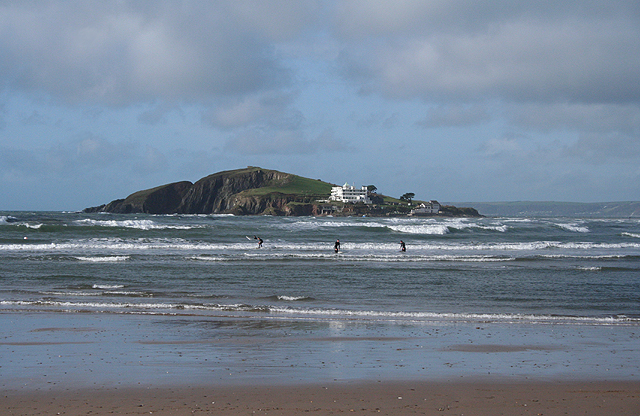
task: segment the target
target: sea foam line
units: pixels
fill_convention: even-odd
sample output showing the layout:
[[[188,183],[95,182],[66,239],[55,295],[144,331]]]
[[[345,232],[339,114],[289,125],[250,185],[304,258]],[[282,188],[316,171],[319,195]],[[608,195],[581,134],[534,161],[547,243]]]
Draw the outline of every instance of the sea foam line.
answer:
[[[102,220],[85,219],[74,221],[75,224],[82,225],[108,227],[114,227],[131,228],[144,230],[163,229],[168,229],[187,230],[197,228],[204,228],[204,225],[191,225],[187,226],[163,224],[159,224],[150,220]]]
[[[447,313],[425,312],[374,311],[370,310],[362,311],[339,309],[309,309],[269,306],[271,305],[221,304],[204,304],[194,305],[178,303],[116,303],[94,302],[24,301],[0,301],[0,306],[41,306],[67,308],[74,308],[78,310],[99,309],[115,311],[119,310],[134,313],[141,310],[189,310],[196,311],[253,313],[255,318],[268,315],[278,315],[294,318],[314,317],[318,319],[352,319],[356,318],[380,321],[411,321],[417,323],[442,322],[485,323],[563,324],[576,325],[640,325],[640,318],[629,317],[624,315],[599,317],[589,316],[545,315],[498,313]]]
[[[75,258],[78,260],[88,262],[118,262],[125,261],[131,258],[130,257],[130,256],[98,256],[94,257],[76,256]]]

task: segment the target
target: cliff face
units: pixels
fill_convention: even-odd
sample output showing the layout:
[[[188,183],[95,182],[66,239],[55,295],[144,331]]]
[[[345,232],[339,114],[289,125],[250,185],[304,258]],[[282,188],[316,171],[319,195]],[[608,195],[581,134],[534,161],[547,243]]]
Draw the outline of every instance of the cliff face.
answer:
[[[148,190],[140,191],[130,195],[125,199],[119,199],[100,206],[85,209],[84,212],[100,212],[123,213],[140,213],[167,214],[176,213],[184,196],[193,185],[191,182],[183,181],[162,186]]]
[[[257,169],[259,170],[221,172],[206,177],[196,182],[188,191],[177,210],[178,213],[192,213],[205,214],[226,212],[233,209],[239,203],[236,194],[246,190],[284,184],[292,175],[276,171]]]
[[[199,214],[232,213],[238,215],[270,214],[275,215],[312,215],[315,207],[311,204],[294,203],[301,198],[297,195],[285,194],[275,191],[256,196],[247,191],[263,188],[277,188],[285,186],[293,180],[294,175],[276,171],[257,168],[248,168],[239,170],[220,172],[201,179],[195,183],[185,181],[170,184],[132,194],[125,199],[120,199],[97,207],[85,208],[85,212],[135,213],[166,214],[176,213],[183,214]]]

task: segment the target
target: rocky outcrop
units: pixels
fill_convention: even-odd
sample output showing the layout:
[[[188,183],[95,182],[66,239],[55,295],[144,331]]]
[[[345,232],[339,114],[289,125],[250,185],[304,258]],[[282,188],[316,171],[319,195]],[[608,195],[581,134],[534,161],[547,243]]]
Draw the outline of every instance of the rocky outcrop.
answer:
[[[103,205],[85,209],[84,212],[100,212],[123,213],[141,213],[164,214],[169,214],[177,212],[184,197],[194,184],[188,181],[183,181],[157,187],[149,190],[140,191],[132,194],[125,199],[119,199]]]
[[[162,214],[200,214],[231,213],[237,215],[256,215],[260,214],[281,215],[312,215],[314,211],[314,204],[300,202],[300,195],[283,193],[276,191],[292,181],[295,175],[272,170],[250,167],[246,169],[221,172],[207,176],[194,183],[186,181],[174,183],[134,193],[124,199],[119,199],[103,205],[85,209],[84,212],[139,213]],[[274,190],[255,195],[249,191],[258,189]]]
[[[442,215],[453,217],[482,217],[476,209],[469,207],[458,207],[447,205],[441,207],[441,211]]]
[[[179,213],[192,213],[205,214],[226,212],[232,210],[240,203],[236,195],[246,190],[284,185],[293,175],[271,170],[256,169],[252,170],[230,171],[217,173],[201,179],[194,184],[184,197],[177,211]],[[250,208],[246,210],[251,213],[260,213],[257,209]]]

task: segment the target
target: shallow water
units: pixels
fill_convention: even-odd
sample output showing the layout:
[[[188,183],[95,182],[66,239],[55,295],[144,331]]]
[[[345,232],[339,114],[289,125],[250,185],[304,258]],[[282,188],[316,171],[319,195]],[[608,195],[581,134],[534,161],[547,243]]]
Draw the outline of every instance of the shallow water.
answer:
[[[490,373],[526,377],[567,377],[586,374],[628,379],[639,375],[632,353],[640,346],[640,222],[628,219],[506,218],[293,218],[271,217],[118,215],[107,214],[0,212],[0,336],[0,373],[25,374],[29,385],[49,385],[41,371],[47,358],[57,381],[81,380],[108,360],[113,365],[88,379],[102,383],[158,380],[172,374],[178,379],[227,380],[225,369],[230,369],[230,380],[240,381],[241,376],[279,379],[283,374],[294,379],[455,377]],[[56,355],[67,356],[67,365],[54,365]],[[334,254],[333,243],[339,237],[343,251]],[[407,244],[407,252],[399,252],[401,239]],[[254,234],[265,241],[259,250]],[[92,365],[83,366],[79,356]]]

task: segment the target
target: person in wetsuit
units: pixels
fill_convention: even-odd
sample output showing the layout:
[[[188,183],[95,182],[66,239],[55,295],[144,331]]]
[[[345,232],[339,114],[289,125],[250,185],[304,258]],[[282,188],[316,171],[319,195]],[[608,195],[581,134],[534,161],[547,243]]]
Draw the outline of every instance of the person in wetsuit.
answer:
[[[257,239],[258,241],[258,248],[261,248],[263,243],[263,240],[260,238],[254,235],[254,239]]]
[[[402,252],[406,252],[406,246],[405,244],[401,239],[400,244],[401,250]]]
[[[334,245],[334,250],[337,254],[339,252],[340,248],[340,243],[339,239],[337,240],[336,241]]]

